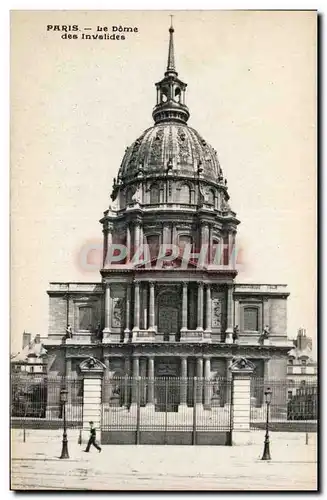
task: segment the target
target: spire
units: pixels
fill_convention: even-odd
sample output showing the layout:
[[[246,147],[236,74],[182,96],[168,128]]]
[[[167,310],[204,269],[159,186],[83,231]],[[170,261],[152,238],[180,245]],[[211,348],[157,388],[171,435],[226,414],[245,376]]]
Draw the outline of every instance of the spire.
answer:
[[[166,76],[169,74],[174,73],[176,76],[177,74],[175,66],[174,45],[174,40],[173,36],[174,32],[173,23],[172,18],[173,20],[173,16],[171,14],[171,25],[169,29],[169,43],[168,58]]]
[[[173,33],[174,35],[174,29],[171,21],[169,32],[170,35],[169,42],[167,69],[162,80],[155,84],[156,85],[157,95],[156,104],[152,113],[155,123],[173,121],[181,123],[186,123],[189,117],[189,111],[185,103],[185,93],[187,85],[178,78],[178,74],[175,67],[174,46]]]

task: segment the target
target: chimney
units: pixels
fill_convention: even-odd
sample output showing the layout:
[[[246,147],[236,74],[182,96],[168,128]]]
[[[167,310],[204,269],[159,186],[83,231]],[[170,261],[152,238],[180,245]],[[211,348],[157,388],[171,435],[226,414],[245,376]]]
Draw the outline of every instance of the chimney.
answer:
[[[306,331],[304,328],[300,328],[298,331],[298,336],[297,340],[298,340],[297,344],[297,348],[300,350],[304,350],[305,349],[307,344]]]
[[[31,334],[24,331],[23,336],[22,348],[24,349],[27,345],[28,346],[31,340]]]
[[[34,339],[34,343],[36,344],[40,344],[40,334],[36,334]]]

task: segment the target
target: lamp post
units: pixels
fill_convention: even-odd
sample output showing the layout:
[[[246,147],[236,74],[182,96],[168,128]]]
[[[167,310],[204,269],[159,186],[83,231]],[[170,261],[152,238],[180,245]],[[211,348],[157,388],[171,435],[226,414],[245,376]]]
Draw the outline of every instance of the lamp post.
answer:
[[[271,402],[272,394],[272,390],[268,387],[264,393],[265,395],[265,400],[267,409],[266,418],[266,429],[264,445],[264,450],[262,458],[262,460],[271,460],[270,451],[269,430],[269,410]]]
[[[62,449],[60,459],[65,459],[69,458],[68,447],[67,431],[66,424],[66,406],[68,395],[68,390],[66,389],[62,389],[60,393],[60,398],[63,410],[63,432]]]

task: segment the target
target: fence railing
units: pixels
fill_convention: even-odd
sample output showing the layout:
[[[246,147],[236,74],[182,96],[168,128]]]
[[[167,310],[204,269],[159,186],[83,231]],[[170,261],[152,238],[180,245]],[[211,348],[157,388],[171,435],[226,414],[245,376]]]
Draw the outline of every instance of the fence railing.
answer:
[[[256,378],[252,378],[251,383],[251,412],[250,419],[251,423],[257,423],[264,422],[266,418],[265,390],[269,387],[272,392],[270,407],[270,420],[273,422],[318,420],[318,405],[317,400],[318,396],[317,383],[308,383],[304,384],[300,381],[297,382],[293,381],[291,385],[288,380],[283,380]]]
[[[200,378],[164,377],[139,377],[135,378],[127,376],[113,377],[104,376],[102,383],[102,428],[107,429],[172,429],[188,429],[195,425],[198,429],[223,429],[229,427],[232,416],[231,408],[232,396],[232,380],[226,377]],[[35,426],[51,422],[55,425],[62,419],[62,405],[60,399],[60,391],[65,387],[68,391],[68,400],[66,404],[67,425],[71,427],[80,427],[83,419],[83,376],[53,377],[42,374],[15,374],[11,375],[11,414],[12,420],[28,422]],[[272,422],[316,421],[318,417],[318,393],[317,384],[295,382],[291,384],[285,379],[281,380],[253,377],[251,381],[250,408],[250,423],[252,427],[260,427],[266,420],[265,390],[269,386],[273,392],[270,407],[270,418]]]
[[[66,416],[68,427],[80,426],[82,421],[83,409],[83,378],[79,376],[77,377],[50,377],[40,374],[13,374],[11,378],[11,417],[14,419],[23,420],[33,425],[37,426],[43,420],[54,421],[62,419],[63,413],[63,407],[61,402],[60,393],[63,388],[67,389],[68,393],[68,399],[66,405]]]
[[[138,430],[191,431],[194,427],[198,430],[229,430],[230,423],[231,380],[224,378],[217,379],[168,377],[164,378],[123,377],[103,378],[102,395],[102,430],[119,430],[134,431]]]

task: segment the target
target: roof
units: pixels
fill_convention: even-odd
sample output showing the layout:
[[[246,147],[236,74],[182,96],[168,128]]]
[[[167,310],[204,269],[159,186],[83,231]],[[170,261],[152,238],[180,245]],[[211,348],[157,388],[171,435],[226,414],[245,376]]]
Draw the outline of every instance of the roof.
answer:
[[[26,362],[29,356],[30,357],[35,357],[40,360],[47,354],[46,350],[40,342],[35,342],[34,338],[24,349],[11,357],[11,362]]]

